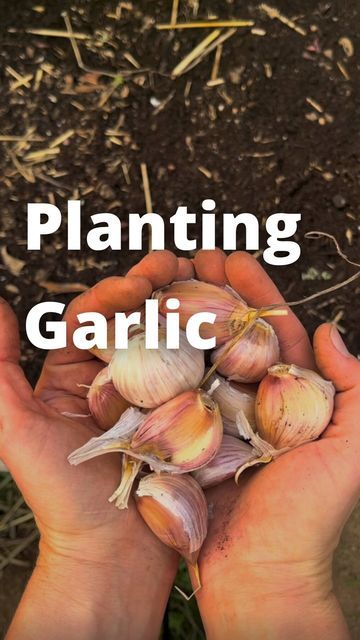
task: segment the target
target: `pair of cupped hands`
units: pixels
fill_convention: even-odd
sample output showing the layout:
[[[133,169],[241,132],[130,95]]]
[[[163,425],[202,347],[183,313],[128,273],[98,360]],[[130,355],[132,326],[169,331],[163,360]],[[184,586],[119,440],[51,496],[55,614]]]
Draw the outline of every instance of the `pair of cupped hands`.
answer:
[[[19,338],[16,317],[5,301],[0,303],[0,453],[33,513],[40,532],[40,549],[37,564],[9,631],[8,639],[102,638],[157,639],[180,557],[154,537],[131,502],[128,511],[119,511],[107,500],[119,483],[119,454],[107,455],[72,468],[66,457],[99,431],[90,418],[70,419],[62,413],[87,414],[86,390],[77,383],[90,384],[103,364],[72,345],[72,334],[77,325],[77,313],[96,311],[111,319],[117,311],[136,310],[153,291],[174,281],[193,277],[221,285],[228,283],[253,307],[282,302],[282,296],[257,261],[248,254],[239,251],[227,257],[220,250],[199,252],[193,261],[178,257],[167,251],[151,252],[124,277],[106,278],[71,302],[66,312],[68,348],[49,352],[34,392],[19,365]],[[290,309],[287,317],[269,319],[278,334],[282,361],[318,370],[324,377],[333,381],[337,391],[333,420],[320,440],[299,447],[266,466],[243,474],[238,487],[232,480],[206,492],[210,508],[209,532],[199,558],[202,588],[197,595],[200,611],[208,638],[287,639],[325,637],[348,638],[345,622],[332,590],[331,569],[333,555],[343,527],[358,499],[360,486],[360,362],[349,354],[335,327],[326,323],[317,329],[312,348],[305,329]]]

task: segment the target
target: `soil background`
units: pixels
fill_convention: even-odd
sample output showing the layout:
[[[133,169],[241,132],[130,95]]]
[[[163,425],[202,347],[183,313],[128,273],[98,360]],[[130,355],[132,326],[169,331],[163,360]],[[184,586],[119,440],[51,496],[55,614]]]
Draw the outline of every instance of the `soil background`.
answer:
[[[179,78],[171,79],[171,70],[210,32],[206,30],[158,31],[155,23],[170,21],[171,1],[123,3],[96,1],[7,2],[0,0],[1,23],[0,28],[0,136],[22,136],[25,140],[0,142],[0,243],[1,247],[0,290],[17,312],[22,333],[22,363],[33,384],[38,377],[44,354],[33,348],[24,335],[25,315],[34,304],[44,300],[70,301],[72,295],[54,294],[52,282],[92,284],[109,275],[122,274],[141,257],[139,253],[126,250],[126,220],[129,212],[146,212],[139,163],[147,163],[154,209],[167,220],[181,203],[188,205],[189,211],[200,212],[203,197],[215,199],[219,218],[217,242],[222,243],[220,223],[222,212],[253,212],[262,224],[261,250],[266,247],[265,218],[275,212],[300,212],[303,216],[296,236],[303,253],[298,261],[288,267],[265,267],[288,300],[299,298],[343,280],[355,271],[337,255],[334,246],[326,240],[307,240],[304,233],[316,229],[334,234],[349,257],[359,262],[360,215],[358,206],[360,193],[359,7],[356,0],[338,1],[276,0],[276,8],[307,32],[303,35],[261,11],[256,3],[223,1],[180,1],[179,21],[213,18],[255,20],[255,31],[240,29],[224,43],[218,75],[224,83],[208,86],[215,53]],[[360,637],[360,566],[359,549],[360,513],[358,509],[347,524],[335,562],[335,587],[355,639]],[[350,349],[359,356],[360,286],[355,284],[297,309],[310,335],[321,321],[335,320]],[[27,252],[26,204],[37,201],[55,203],[63,212],[62,230],[45,241],[41,252]],[[121,217],[123,230],[123,251],[93,253],[85,243],[90,214],[110,210]],[[37,551],[33,544],[21,556],[31,567],[10,565],[4,570],[0,584],[0,627],[4,632],[27,580]],[[83,245],[81,252],[66,251],[66,200],[82,199]],[[63,10],[67,10],[74,30],[90,37],[78,42],[87,70],[79,68],[69,38],[44,37],[26,32],[30,29],[65,29]],[[68,139],[56,144],[57,152],[47,151],[53,140],[68,132]],[[238,248],[244,248],[244,238],[239,234]],[[201,241],[200,226],[192,232]],[[26,156],[45,149],[45,155]],[[173,248],[169,230],[167,247]]]

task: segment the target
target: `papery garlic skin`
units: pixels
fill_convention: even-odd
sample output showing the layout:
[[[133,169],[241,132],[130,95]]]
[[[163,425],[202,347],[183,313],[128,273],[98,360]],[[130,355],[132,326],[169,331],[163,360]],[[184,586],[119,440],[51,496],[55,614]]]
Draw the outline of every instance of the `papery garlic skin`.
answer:
[[[223,427],[224,433],[231,435],[235,437],[239,437],[239,432],[236,423],[236,417],[239,411],[242,410],[250,424],[255,428],[255,407],[256,391],[243,384],[232,382],[214,373],[207,381],[204,388],[209,389],[214,380],[218,380],[221,384],[213,391],[212,396],[219,406],[223,421]]]
[[[200,389],[185,392],[149,413],[144,422],[136,432],[131,441],[128,455],[137,455],[147,462],[154,468],[154,459],[157,458],[172,465],[177,473],[183,473],[192,471],[205,465],[215,456],[221,444],[223,429],[219,407],[205,391]]]
[[[113,384],[110,377],[108,367],[104,367],[96,376],[91,385],[87,396],[90,412],[96,421],[99,427],[104,430],[111,428],[118,421],[120,417],[129,406],[129,403],[118,393]]]
[[[116,452],[126,452],[125,445],[130,442],[133,435],[146,419],[146,415],[136,408],[130,406],[122,415],[116,424],[110,429],[97,437],[93,437],[81,447],[72,452],[68,457],[68,461],[73,465],[77,465],[100,455]]]
[[[263,379],[259,386],[256,399],[256,420],[259,435],[276,449],[297,447],[301,444],[318,438],[329,424],[333,411],[335,390],[333,384],[313,371],[293,365],[278,364],[269,368],[267,376]]]
[[[280,356],[279,343],[275,332],[269,324],[261,319],[258,319],[236,342],[232,348],[228,351],[230,344],[226,343],[214,351],[211,358],[213,363],[218,362],[217,371],[230,380],[246,383],[252,383],[259,382],[266,374],[268,368],[278,361]]]
[[[195,471],[192,475],[203,489],[206,489],[217,485],[230,478],[234,478],[236,473],[239,468],[258,457],[258,452],[249,444],[237,438],[230,435],[224,434],[220,448],[216,455],[210,463],[204,467]]]
[[[155,291],[152,297],[159,301],[159,312],[165,316],[168,312],[166,303],[169,298],[177,298],[180,303],[179,312],[180,327],[185,330],[189,318],[197,312],[211,312],[216,314],[215,324],[204,323],[200,328],[200,336],[204,339],[216,336],[217,345],[221,345],[242,329],[246,323],[249,307],[230,286],[221,287],[208,283],[191,279],[192,280],[175,282],[161,290]]]
[[[134,405],[145,408],[152,408],[157,407],[186,390],[198,387],[204,373],[204,355],[202,351],[193,347],[188,343],[185,333],[181,331],[179,338],[179,349],[167,349],[165,329],[159,328],[159,349],[145,349],[145,334],[143,330],[130,338],[128,344],[128,349],[116,350],[109,366],[110,374],[114,385],[118,392],[129,402]]]
[[[136,504],[139,512],[146,523],[153,532],[163,543],[177,551],[187,561],[192,565],[196,564],[200,549],[207,534],[207,526],[208,514],[206,500],[202,490],[196,481],[190,475],[177,476],[166,474],[151,474],[140,480],[138,488],[135,494]]]

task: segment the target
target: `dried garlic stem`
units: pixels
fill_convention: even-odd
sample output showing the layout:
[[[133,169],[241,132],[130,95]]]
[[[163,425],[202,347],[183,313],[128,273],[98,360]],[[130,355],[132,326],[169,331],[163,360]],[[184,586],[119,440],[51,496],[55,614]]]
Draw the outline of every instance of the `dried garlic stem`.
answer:
[[[115,506],[120,509],[128,508],[128,502],[130,497],[133,484],[142,466],[142,461],[130,459],[127,455],[124,455],[123,460],[123,471],[121,481],[119,486],[113,494],[109,497],[109,502],[115,502]]]
[[[190,574],[190,570],[193,572],[197,585],[189,597],[182,589],[176,585],[175,584],[175,589],[183,596],[186,601],[190,601],[196,593],[200,590],[202,586],[200,576],[199,567],[197,561],[196,563],[192,565],[188,564],[188,569]]]

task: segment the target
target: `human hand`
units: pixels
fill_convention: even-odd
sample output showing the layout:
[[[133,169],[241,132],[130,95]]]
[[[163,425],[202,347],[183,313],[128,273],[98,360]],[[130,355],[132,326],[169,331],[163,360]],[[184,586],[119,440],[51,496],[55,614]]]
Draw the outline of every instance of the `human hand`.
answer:
[[[240,476],[239,486],[229,481],[208,491],[208,502],[213,505],[208,534],[199,561],[203,587],[198,594],[198,602],[208,638],[289,639],[322,637],[339,639],[348,637],[345,623],[332,592],[331,572],[332,558],[344,525],[359,497],[360,481],[360,362],[348,353],[335,327],[329,324],[320,325],[314,336],[315,357],[305,330],[290,309],[287,317],[269,319],[279,337],[282,361],[310,368],[318,368],[323,377],[333,380],[337,391],[333,421],[321,438],[291,451],[265,466]],[[197,278],[220,284],[228,283],[253,306],[260,307],[283,300],[275,286],[255,259],[248,254],[239,252],[227,257],[219,251],[212,255],[204,250],[197,254],[194,262]]]
[[[115,621],[121,617],[121,629],[131,631],[131,637],[157,637],[167,599],[177,567],[177,555],[159,542],[146,526],[132,503],[127,511],[118,511],[107,499],[118,485],[121,475],[120,454],[112,454],[72,468],[67,461],[68,454],[100,431],[90,418],[71,419],[62,415],[63,411],[78,414],[88,414],[86,391],[77,383],[90,384],[103,365],[88,352],[76,349],[72,342],[72,335],[77,325],[77,314],[87,311],[97,311],[109,318],[117,311],[129,311],[138,308],[155,288],[166,285],[177,277],[188,277],[190,266],[167,251],[150,254],[124,277],[107,278],[75,299],[69,306],[66,313],[68,348],[48,353],[35,393],[31,388],[19,365],[19,338],[16,318],[4,300],[0,305],[0,456],[8,467],[34,515],[41,534],[37,574],[30,584],[33,593],[22,601],[31,601],[32,613],[30,617],[37,637],[42,637],[34,619],[37,598],[41,609],[46,601],[50,612],[49,594],[61,592],[67,608],[69,593],[81,603],[79,607],[91,608],[101,616],[111,617],[112,632],[119,632]],[[18,612],[12,627],[14,638],[22,637],[24,616],[31,627],[25,603],[25,613]],[[42,616],[43,633],[53,639],[55,620],[47,627]],[[99,619],[92,621],[91,632],[96,629]],[[63,627],[62,637],[72,637],[70,629],[67,636]],[[106,633],[102,637],[112,637],[108,627]],[[118,605],[122,600],[126,607]]]

